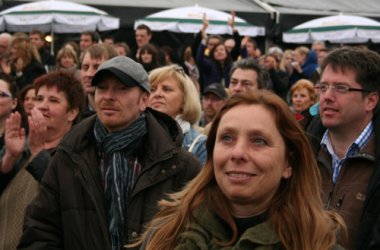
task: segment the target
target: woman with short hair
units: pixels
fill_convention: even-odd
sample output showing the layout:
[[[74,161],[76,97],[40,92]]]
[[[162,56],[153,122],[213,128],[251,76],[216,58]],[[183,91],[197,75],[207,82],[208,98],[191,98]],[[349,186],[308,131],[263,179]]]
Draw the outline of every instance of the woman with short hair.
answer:
[[[194,84],[190,78],[179,65],[175,64],[158,68],[150,72],[149,77],[151,85],[151,93],[149,99],[149,107],[167,114],[177,121],[181,127],[184,135],[182,146],[187,150],[193,153],[200,160],[202,165],[204,165],[206,158],[206,149],[205,145],[206,137],[198,132],[194,127],[200,118],[201,112],[201,107],[199,95]]]
[[[305,79],[301,79],[296,82],[290,89],[290,94],[292,106],[289,108],[294,112],[296,119],[301,123],[302,127],[306,129],[310,122],[313,116],[309,113],[309,108],[316,103],[316,94],[314,84],[310,81]]]
[[[75,51],[69,46],[65,46],[67,47],[63,47],[58,51],[56,59],[56,70],[66,73],[74,75],[74,76],[77,80],[81,81],[81,73],[79,67],[78,68],[79,62],[78,57]]]
[[[11,179],[0,196],[0,221],[8,227],[0,227],[0,235],[4,236],[0,240],[0,246],[6,249],[15,249],[22,234],[22,223],[26,208],[37,194],[38,188],[38,184],[41,180],[61,140],[64,136],[78,120],[84,103],[84,93],[80,82],[71,75],[60,72],[51,72],[36,79],[34,85],[36,92],[36,98],[35,107],[28,118],[29,128],[29,133],[25,134],[25,129],[21,124],[21,116],[19,112],[12,113],[6,122],[5,147],[0,153],[0,177],[6,175],[11,177]]]

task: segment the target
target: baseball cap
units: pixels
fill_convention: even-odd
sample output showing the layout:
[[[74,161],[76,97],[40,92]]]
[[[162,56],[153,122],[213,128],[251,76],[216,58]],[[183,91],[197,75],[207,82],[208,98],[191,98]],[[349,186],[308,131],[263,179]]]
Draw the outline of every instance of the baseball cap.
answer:
[[[105,73],[111,73],[120,80],[120,82],[128,87],[132,87],[139,86],[150,94],[150,85],[147,72],[145,70],[142,65],[129,58],[125,56],[117,56],[107,61],[100,65],[93,78],[91,83],[95,87],[103,77]]]
[[[203,95],[205,95],[209,93],[211,93],[215,95],[221,99],[226,99],[228,97],[225,88],[221,85],[223,84],[218,83],[214,83],[206,87],[204,91],[203,90]]]

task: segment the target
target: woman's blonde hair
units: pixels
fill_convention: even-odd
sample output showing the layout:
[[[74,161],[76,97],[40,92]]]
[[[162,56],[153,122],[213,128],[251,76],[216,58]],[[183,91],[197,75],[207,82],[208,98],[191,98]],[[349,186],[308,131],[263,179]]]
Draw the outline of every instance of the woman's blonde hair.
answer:
[[[299,53],[307,56],[309,54],[310,50],[308,47],[304,46],[298,46],[300,47],[296,47],[294,51],[300,52]]]
[[[291,96],[292,96],[295,91],[298,90],[306,89],[309,95],[312,102],[315,103],[316,99],[316,95],[315,88],[313,82],[310,81],[306,79],[300,79],[292,86],[290,90]]]
[[[201,109],[200,98],[196,88],[192,80],[185,73],[182,67],[173,63],[172,65],[157,68],[153,70],[149,73],[149,80],[152,87],[159,83],[164,81],[170,79],[174,80],[177,84],[182,93],[183,101],[183,105],[181,111],[181,118],[186,121],[193,125],[199,120],[201,113]]]
[[[37,48],[31,43],[30,39],[26,34],[18,33],[12,40],[11,47],[16,46],[17,46],[17,50],[24,64],[24,67],[28,65],[32,62],[33,59],[41,63],[41,59]]]
[[[286,104],[282,99],[274,94],[264,90],[233,95],[227,102],[215,118],[211,127],[207,141],[207,161],[205,166],[197,177],[188,183],[183,191],[171,195],[170,200],[159,201],[161,209],[150,224],[151,228],[142,236],[142,241],[147,240],[146,249],[173,249],[178,241],[180,233],[185,230],[187,225],[194,221],[192,212],[203,203],[227,222],[233,233],[232,238],[227,242],[219,242],[221,247],[232,246],[238,239],[238,232],[232,214],[232,210],[229,202],[216,183],[213,165],[213,154],[217,132],[221,119],[231,108],[241,105],[262,105],[272,113],[277,127],[285,142],[287,159],[292,169],[292,176],[288,179],[282,179],[280,186],[274,196],[268,209],[269,217],[269,222],[279,236],[285,249],[289,250],[330,249],[336,244],[336,233],[341,228],[345,231],[344,223],[341,217],[332,211],[324,211],[320,193],[321,184],[319,172],[311,147],[303,131]]]
[[[284,51],[283,55],[279,64],[279,68],[283,71],[286,72],[287,70],[285,65],[285,61],[288,56],[291,56],[292,57],[293,50],[289,49],[288,49]]]

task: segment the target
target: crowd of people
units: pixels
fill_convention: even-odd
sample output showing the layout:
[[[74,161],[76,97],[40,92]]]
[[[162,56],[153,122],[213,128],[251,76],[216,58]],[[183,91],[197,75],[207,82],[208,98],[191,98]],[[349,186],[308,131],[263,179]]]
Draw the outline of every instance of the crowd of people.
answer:
[[[0,33],[0,249],[294,249],[298,250],[321,249],[380,249],[380,119],[379,111],[380,79],[380,55],[366,48],[352,46],[330,49],[321,41],[291,50],[272,45],[264,53],[259,50],[253,38],[240,36],[232,19],[227,22],[234,34],[227,38],[206,33],[208,22],[204,17],[202,28],[180,57],[174,48],[154,45],[151,29],[145,25],[138,25],[135,31],[136,47],[130,47],[125,43],[108,36],[101,39],[96,32],[88,31],[81,34],[79,43],[67,41],[53,57],[44,43],[44,34],[37,30],[28,33]]]

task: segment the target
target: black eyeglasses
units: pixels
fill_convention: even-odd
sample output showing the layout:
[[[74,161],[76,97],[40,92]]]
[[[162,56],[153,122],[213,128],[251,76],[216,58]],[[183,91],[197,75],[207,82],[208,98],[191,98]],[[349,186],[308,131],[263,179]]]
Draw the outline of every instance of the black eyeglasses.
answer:
[[[342,84],[330,85],[329,85],[325,83],[320,83],[315,86],[315,88],[316,90],[321,93],[325,93],[330,87],[334,92],[341,94],[346,94],[350,92],[356,91],[357,92],[365,92],[367,93],[374,92],[369,90],[356,88],[351,88],[347,86]]]
[[[10,98],[11,96],[11,95],[3,91],[0,91],[0,97],[5,98]]]

